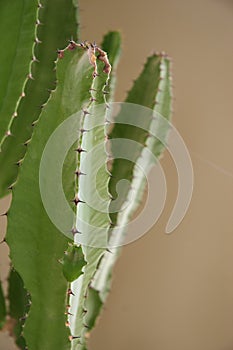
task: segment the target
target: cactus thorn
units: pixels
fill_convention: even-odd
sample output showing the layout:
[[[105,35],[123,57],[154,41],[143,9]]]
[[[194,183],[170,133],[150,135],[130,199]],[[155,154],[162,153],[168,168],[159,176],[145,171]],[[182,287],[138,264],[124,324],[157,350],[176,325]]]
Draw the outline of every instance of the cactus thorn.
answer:
[[[17,166],[21,166],[21,165],[23,161],[23,159],[20,159],[19,161],[15,163]]]
[[[73,335],[69,336],[69,340],[72,341],[72,340],[82,338],[79,336],[71,336]]]
[[[70,327],[70,325],[69,321],[66,321],[65,324],[66,327]]]
[[[73,40],[70,40],[69,43],[68,48],[69,50],[73,50],[76,49],[77,45]]]
[[[73,202],[76,206],[80,203],[85,203],[85,202],[81,200],[76,196],[75,197],[75,198],[70,201]]]
[[[69,288],[67,292],[67,295],[71,295],[75,296],[75,295],[70,288]]]
[[[6,136],[12,136],[12,134],[10,130],[9,129],[6,133]]]
[[[115,224],[114,223],[110,221],[109,223],[109,227],[112,228],[116,227],[115,226]]]
[[[27,146],[31,141],[31,139],[28,140],[24,142],[24,146]]]
[[[69,312],[65,312],[65,316],[66,315],[74,316],[75,315]]]
[[[33,122],[32,122],[31,126],[34,127],[38,121],[37,120]]]
[[[12,183],[8,188],[10,190],[12,190],[16,183],[16,182]]]
[[[22,322],[26,320],[27,319],[27,315],[26,313],[23,317],[19,318],[19,321]]]
[[[33,55],[32,60],[34,62],[39,62],[39,60],[35,57],[37,56]]]
[[[57,50],[58,58],[61,59],[64,57],[64,50]]]
[[[81,234],[81,232],[75,227],[73,227],[71,231],[71,232],[73,235],[77,234]]]
[[[32,73],[29,73],[28,76],[29,79],[34,80],[33,75],[32,77]]]
[[[85,46],[83,42],[81,42],[77,44],[78,46],[84,48]]]
[[[96,98],[92,97],[90,99],[91,102],[97,102],[98,100]]]
[[[76,170],[75,172],[75,176],[76,174],[78,178],[80,175],[87,175],[79,170]]]
[[[43,42],[39,40],[37,36],[35,39],[35,43],[38,44],[42,43]]]
[[[112,254],[114,253],[108,248],[106,248],[106,251]]]
[[[83,326],[88,329],[90,329],[90,326],[86,325],[88,324],[83,323]]]
[[[82,109],[82,110],[84,114],[85,115],[83,116],[88,115],[92,114],[85,109]]]
[[[79,154],[83,152],[86,152],[86,150],[85,150],[80,147],[79,147],[76,149],[74,150],[79,153]]]
[[[83,128],[80,129],[81,134],[85,133],[83,132],[87,132],[90,131]]]

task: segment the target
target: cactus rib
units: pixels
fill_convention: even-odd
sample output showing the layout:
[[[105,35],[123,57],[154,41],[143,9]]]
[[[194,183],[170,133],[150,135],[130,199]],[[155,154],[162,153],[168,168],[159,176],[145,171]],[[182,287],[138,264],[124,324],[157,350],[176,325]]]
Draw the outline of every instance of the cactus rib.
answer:
[[[38,15],[37,0],[26,0],[22,2],[16,1],[9,3],[1,2],[0,7],[0,17],[1,15],[0,26],[1,32],[5,34],[1,36],[1,46],[4,50],[1,55],[0,71],[1,75],[0,102],[0,109],[1,113],[0,124],[0,150],[5,139],[11,135],[10,127],[15,116],[15,108],[19,103],[20,99],[24,97],[24,90],[27,79],[27,75],[31,72],[29,68],[31,59],[32,49],[35,37],[34,32],[35,25]],[[11,27],[10,31],[7,29]]]
[[[17,97],[20,96],[16,104],[12,102],[14,90],[11,86],[7,90],[9,95],[10,106],[13,110],[2,111],[0,121],[0,130],[4,132],[4,136],[1,141],[0,164],[0,168],[5,170],[1,172],[0,183],[0,197],[7,194],[16,180],[19,169],[17,165],[21,165],[29,142],[32,134],[33,128],[41,112],[41,111],[51,92],[55,88],[56,78],[55,66],[56,52],[57,48],[66,46],[67,40],[72,36],[75,40],[77,37],[77,27],[75,15],[76,7],[75,3],[71,0],[61,0],[58,4],[56,0],[42,0],[39,7],[37,9],[37,1],[28,1],[24,0],[25,5],[26,17],[29,23],[29,18],[35,28],[35,32],[32,27],[30,32],[34,34],[31,39],[27,39],[27,45],[31,44],[27,53],[27,59],[23,57],[16,57],[14,64],[14,68],[11,79],[16,87],[21,80],[17,78],[17,75],[24,73],[24,80],[19,87],[21,90]],[[8,125],[1,126],[1,121],[3,122],[9,118],[9,115],[13,115]],[[34,6],[36,14],[33,17],[28,8]],[[29,63],[24,70],[20,67],[27,62]],[[19,41],[19,53],[23,49],[22,45]],[[19,67],[18,61],[22,63]],[[5,57],[6,53],[1,55]],[[20,3],[18,1],[13,3]]]

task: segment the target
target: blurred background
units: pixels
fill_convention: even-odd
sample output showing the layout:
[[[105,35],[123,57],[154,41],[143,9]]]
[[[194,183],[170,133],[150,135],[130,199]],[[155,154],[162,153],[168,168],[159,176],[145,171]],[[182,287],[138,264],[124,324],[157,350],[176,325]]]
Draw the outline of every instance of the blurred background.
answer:
[[[140,350],[145,348],[159,350],[233,350],[233,344],[233,163],[232,158],[233,134],[233,0],[145,0],[136,4],[135,0],[99,1],[81,0],[82,40],[86,40],[101,42],[102,35],[112,29],[120,30],[123,37],[123,49],[121,62],[118,71],[118,85],[116,100],[122,101],[133,80],[139,73],[148,55],[155,51],[166,51],[173,59],[174,103],[173,123],[183,137],[192,158],[195,178],[193,198],[188,212],[179,227],[170,235],[165,235],[165,227],[177,195],[177,173],[172,160],[166,151],[161,163],[166,174],[168,189],[166,206],[157,224],[141,239],[125,247],[115,269],[112,291],[90,340],[90,350]],[[5,245],[0,245],[1,263],[1,276],[5,279],[8,264],[7,257],[8,253]],[[5,335],[0,335],[0,350],[11,350],[16,349]],[[9,198],[0,201],[0,211],[3,212],[9,203]],[[3,237],[6,223],[2,217],[1,222],[1,234]]]

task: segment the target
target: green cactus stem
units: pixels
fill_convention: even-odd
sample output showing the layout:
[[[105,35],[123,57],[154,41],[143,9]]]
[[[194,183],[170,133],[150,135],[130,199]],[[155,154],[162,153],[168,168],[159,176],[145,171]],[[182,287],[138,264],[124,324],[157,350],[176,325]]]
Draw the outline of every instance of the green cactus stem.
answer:
[[[0,167],[1,171],[0,182],[0,197],[10,192],[15,181],[33,131],[33,126],[40,114],[43,106],[47,100],[56,83],[55,60],[57,56],[56,49],[66,46],[68,40],[72,38],[77,39],[77,8],[76,1],[70,0],[42,0],[39,4],[34,0],[27,0],[21,1],[17,0],[12,2],[0,2],[0,27],[5,34],[1,36],[1,47],[5,49],[1,52],[0,63],[1,74],[0,97]]]

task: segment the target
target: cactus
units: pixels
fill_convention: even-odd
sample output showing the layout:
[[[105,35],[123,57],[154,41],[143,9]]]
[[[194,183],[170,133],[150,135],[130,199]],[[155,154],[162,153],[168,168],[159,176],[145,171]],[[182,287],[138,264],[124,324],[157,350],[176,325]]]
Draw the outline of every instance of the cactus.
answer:
[[[3,292],[1,282],[0,285],[0,329],[2,329],[5,323],[6,317],[6,307],[5,300]]]
[[[8,290],[9,308],[8,312],[10,319],[10,325],[11,331],[16,343],[20,348],[25,349],[26,345],[25,341],[21,334],[25,320],[25,316],[29,310],[30,306],[30,299],[28,294],[25,288],[22,280],[18,273],[13,269],[11,269],[8,281]]]
[[[121,249],[113,243],[122,243],[126,234],[125,229],[119,229],[119,224],[127,223],[139,205],[145,188],[145,180],[138,168],[138,164],[148,170],[154,161],[152,154],[159,158],[169,130],[152,115],[154,110],[169,120],[171,107],[170,68],[169,58],[162,54],[155,54],[149,57],[139,77],[135,82],[126,99],[126,104],[139,104],[148,108],[152,111],[145,120],[138,120],[134,126],[123,123],[124,105],[115,120],[111,114],[111,104],[113,100],[115,84],[115,72],[119,57],[121,40],[118,32],[111,32],[106,35],[101,46],[88,42],[78,43],[72,39],[66,48],[62,49],[66,36],[76,38],[77,6],[71,1],[60,0],[59,4],[64,10],[54,14],[54,30],[49,30],[49,19],[58,2],[45,0],[37,7],[35,2],[25,2],[31,9],[35,21],[29,23],[36,33],[29,29],[30,37],[24,59],[24,69],[16,64],[14,68],[21,76],[12,92],[9,108],[1,117],[3,123],[1,140],[0,167],[4,161],[7,165],[0,183],[0,195],[6,194],[8,186],[12,191],[12,204],[7,214],[8,222],[6,241],[10,248],[10,256],[13,268],[9,278],[9,317],[17,320],[14,332],[17,344],[23,349],[36,350],[52,350],[59,349],[86,350],[88,335],[94,325],[110,289],[112,269]],[[46,211],[47,207],[40,186],[52,195],[52,206],[64,225],[63,232],[53,224]],[[114,139],[122,139],[122,152],[125,139],[138,142],[138,147],[129,149],[131,161],[116,158],[118,151],[114,145]],[[66,134],[61,133],[55,154],[45,155],[51,138],[71,117],[73,130]],[[57,200],[60,189],[57,185],[58,180],[62,183],[67,206],[58,205]],[[129,181],[118,201],[116,188],[117,182],[123,178]],[[0,292],[0,322],[4,323],[5,313],[3,296]],[[62,153],[66,155],[61,174],[55,169]],[[30,61],[30,48],[40,62]],[[54,42],[60,49],[55,64]],[[5,78],[13,82],[16,75],[14,71]],[[39,171],[44,163],[50,176]],[[132,200],[125,209],[124,205],[130,196]],[[55,40],[55,30],[62,34]],[[14,162],[20,165],[18,175],[18,168],[13,166]],[[101,202],[96,195],[96,189],[101,197]],[[20,88],[23,95],[18,98]],[[77,135],[74,142],[71,135]],[[20,292],[15,298],[15,290]],[[158,130],[161,138],[157,140]],[[113,156],[111,168],[109,163]],[[36,28],[31,24],[36,22]],[[2,95],[2,100],[8,99]]]
[[[0,3],[0,13],[1,33],[5,33],[1,36],[0,43],[4,50],[0,57],[1,77],[0,99],[1,103],[0,110],[1,115],[0,122],[0,167],[1,171],[0,182],[0,197],[8,193],[16,180],[19,167],[25,154],[33,130],[33,126],[40,114],[42,106],[47,100],[50,94],[50,90],[54,89],[56,78],[55,69],[56,49],[65,46],[70,37],[77,38],[76,7],[74,0],[43,0],[39,3],[35,0],[28,0]],[[7,28],[11,27],[10,32]]]

